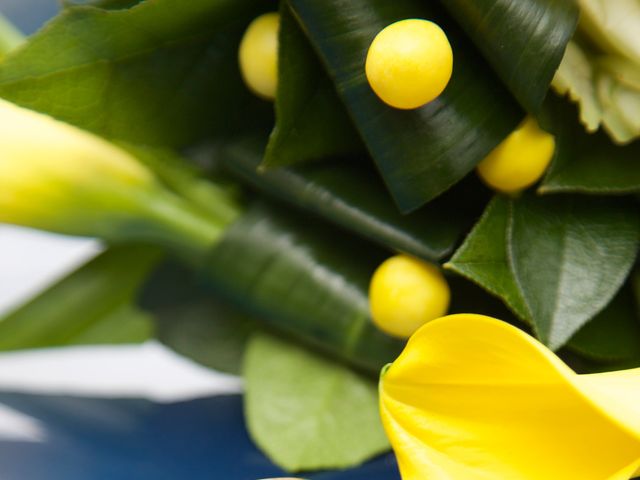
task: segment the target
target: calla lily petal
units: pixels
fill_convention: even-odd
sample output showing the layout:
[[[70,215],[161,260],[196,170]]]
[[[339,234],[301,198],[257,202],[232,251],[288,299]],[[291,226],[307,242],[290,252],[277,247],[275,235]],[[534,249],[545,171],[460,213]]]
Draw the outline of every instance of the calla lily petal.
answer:
[[[478,315],[462,314],[444,317],[427,324],[415,333],[398,359],[383,371],[380,384],[381,413],[384,425],[396,454],[404,480],[538,480],[561,479],[599,480],[628,480],[640,466],[640,369],[596,375],[578,375],[542,344],[522,331],[502,321]]]

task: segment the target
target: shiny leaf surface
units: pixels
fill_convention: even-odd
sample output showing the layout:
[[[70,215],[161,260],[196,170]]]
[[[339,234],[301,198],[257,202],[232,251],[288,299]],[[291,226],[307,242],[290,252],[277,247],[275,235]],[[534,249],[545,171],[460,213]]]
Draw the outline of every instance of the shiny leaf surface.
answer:
[[[365,148],[346,111],[333,85],[308,41],[295,20],[286,2],[282,2],[280,12],[281,17],[279,34],[278,89],[275,103],[276,123],[266,150],[263,167],[273,167],[302,163],[335,155],[364,151]]]
[[[329,0],[322,2],[311,0],[289,0],[295,14],[325,64],[367,147],[400,209],[405,212],[413,210],[444,192],[463,177],[499,143],[521,120],[520,110],[472,44],[449,17],[433,2],[421,2],[417,0],[398,0],[391,2],[384,0]],[[435,21],[446,31],[454,52],[454,71],[451,81],[442,95],[432,102],[416,110],[398,110],[386,105],[373,93],[365,77],[364,64],[369,45],[376,34],[389,23],[405,18],[425,18]]]
[[[579,9],[574,1],[560,0],[441,0],[442,3],[470,37],[521,105],[531,112],[536,112],[540,107],[556,70],[560,64],[567,44],[572,36],[578,21]]]
[[[360,242],[320,222],[287,210],[282,206],[255,205],[232,225],[211,253],[209,260],[203,268],[218,290],[237,305],[277,331],[284,333],[326,353],[376,375],[382,366],[395,358],[405,343],[388,337],[376,328],[370,320],[367,293],[369,279],[377,265],[385,258],[384,254],[364,242]]]
[[[259,169],[262,147],[260,139],[248,139],[229,146],[224,162],[226,167],[238,178],[263,192],[288,202],[294,206],[318,215],[391,250],[403,252],[432,261],[438,261],[450,253],[463,233],[472,224],[472,219],[484,202],[484,196],[474,188],[458,188],[412,214],[402,215],[397,211],[383,184],[366,159],[346,158],[330,160],[303,166],[265,170]]]

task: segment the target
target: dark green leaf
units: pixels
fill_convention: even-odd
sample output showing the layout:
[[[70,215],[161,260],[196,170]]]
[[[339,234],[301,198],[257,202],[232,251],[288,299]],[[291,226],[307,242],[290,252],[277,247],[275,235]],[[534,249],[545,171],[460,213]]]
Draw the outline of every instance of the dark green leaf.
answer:
[[[133,306],[133,297],[150,269],[159,260],[160,252],[154,248],[138,246],[123,246],[111,248],[21,307],[4,317],[0,322],[0,350],[8,350],[90,343],[127,343],[145,341],[151,334],[151,319]]]
[[[507,258],[507,227],[509,219],[509,200],[501,196],[496,196],[487,207],[481,218],[451,259],[444,267],[459,274],[478,284],[492,294],[501,298],[518,317],[530,323],[530,315],[521,293],[510,269]]]
[[[321,2],[310,0],[289,0],[294,11],[337,85],[338,90],[396,202],[404,212],[413,210],[445,191],[470,171],[516,126],[522,117],[518,107],[477,51],[460,30],[434,3],[415,0],[350,0],[328,0]],[[440,97],[422,108],[410,111],[394,109],[381,102],[368,85],[364,71],[365,58],[371,41],[382,28],[397,20],[416,17],[434,20],[446,31],[454,50],[454,71],[450,84]]]
[[[634,205],[622,199],[601,199],[561,196],[543,198],[526,195],[519,200],[511,201],[499,196],[494,200],[464,243],[446,266],[450,269],[470,279],[500,298],[523,320],[532,325],[540,339],[555,349],[559,348],[579,329],[608,304],[622,284],[634,262],[640,233],[640,218],[634,214]]]
[[[377,388],[375,382],[364,378],[345,367],[325,359],[290,343],[262,334],[253,337],[248,346],[244,372],[246,390],[245,409],[249,431],[255,441],[275,463],[290,471],[354,467],[371,457],[390,449],[379,417]]]
[[[610,304],[576,333],[566,345],[569,349],[593,359],[608,361],[621,361],[635,359],[640,361],[640,318],[637,313],[632,293],[630,288],[623,288]]]
[[[464,29],[520,103],[529,111],[536,112],[540,107],[555,73],[562,59],[567,44],[576,28],[579,12],[576,2],[564,0],[511,0],[507,1],[483,0],[440,0],[450,13]]]
[[[382,366],[395,358],[403,346],[403,342],[390,338],[377,329],[370,320],[367,292],[370,277],[378,264],[385,258],[384,254],[324,224],[286,210],[280,205],[269,207],[257,204],[231,226],[213,250],[205,268],[218,290],[246,310],[276,329],[362,369],[377,374]]]
[[[541,339],[552,348],[559,348],[582,326],[609,303],[623,283],[634,263],[640,237],[640,219],[634,205],[622,199],[565,196],[543,197],[524,195],[519,201],[513,202],[509,225],[509,260],[510,266]]]
[[[271,106],[250,94],[241,80],[237,64],[237,45],[245,27],[266,6],[258,0],[157,0],[121,10],[107,10],[90,6],[69,7],[38,33],[31,37],[28,44],[11,55],[0,65],[0,96],[23,106],[46,113],[109,138],[139,143],[176,146],[187,144],[204,137],[234,132],[270,117]]]
[[[452,192],[409,215],[404,216],[398,213],[381,181],[367,162],[360,159],[344,159],[328,161],[303,166],[262,171],[258,169],[263,142],[254,138],[232,144],[225,156],[225,164],[237,177],[264,192],[289,202],[294,206],[301,207],[392,250],[400,251],[432,261],[440,260],[451,252],[459,238],[471,223],[476,208],[482,206],[483,200],[468,189]]]
[[[276,124],[267,147],[263,165],[267,167],[272,167],[296,164],[333,155],[365,151],[363,144],[335,90],[334,86],[324,70],[308,41],[293,17],[286,2],[282,2],[279,40],[278,77],[278,89],[275,106],[276,112]]]
[[[548,102],[548,113],[550,126],[556,135],[556,153],[552,164],[538,191],[545,194],[550,193],[570,192],[607,195],[615,194],[640,193],[640,140],[624,147],[614,145],[605,133],[587,134],[576,121],[577,113],[575,108],[557,99]]]
[[[210,368],[234,374],[240,374],[246,343],[249,336],[256,328],[255,322],[240,314],[232,307],[215,296],[204,280],[190,269],[172,262],[165,262],[154,272],[145,286],[141,298],[142,307],[154,314],[156,338],[177,352]]]

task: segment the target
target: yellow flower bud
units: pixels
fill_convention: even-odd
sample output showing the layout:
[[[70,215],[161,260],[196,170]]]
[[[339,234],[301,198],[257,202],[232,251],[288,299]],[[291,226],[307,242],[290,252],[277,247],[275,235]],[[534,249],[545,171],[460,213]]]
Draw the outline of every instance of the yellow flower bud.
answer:
[[[270,100],[275,99],[278,79],[278,46],[279,14],[274,12],[264,14],[254,19],[245,32],[240,44],[239,53],[239,62],[242,75],[247,86],[260,97]]]
[[[379,266],[372,278],[369,290],[370,308],[373,321],[381,330],[391,335],[402,338],[406,338],[413,334],[416,330],[426,323],[445,314],[449,306],[450,296],[450,290],[446,280],[438,267],[406,255],[398,255],[388,259]]]
[[[555,140],[554,136],[541,129],[533,117],[527,117],[522,124],[495,148],[477,167],[478,174],[483,181],[495,190],[506,193],[514,193],[522,190],[534,184],[542,177],[553,157],[555,149]]]
[[[200,248],[215,238],[218,229],[203,218],[193,213],[187,203],[163,187],[151,172],[127,152],[94,135],[39,113],[18,106],[0,99],[0,208],[0,222],[8,223],[73,235],[94,236],[112,241],[131,240],[157,240],[162,243],[179,243],[187,239]]]
[[[517,479],[522,480],[570,479],[593,480],[625,480],[634,476],[640,466],[640,369],[592,375],[578,375],[543,345],[522,331],[504,322],[480,315],[460,314],[441,318],[426,325],[413,336],[398,359],[383,371],[380,382],[380,405],[383,424],[397,456],[403,480],[441,479],[460,480]]]
[[[367,78],[371,87],[381,100],[393,107],[401,109],[415,109],[433,100],[442,93],[451,78],[453,66],[453,53],[446,35],[439,26],[430,21],[418,19],[409,19],[396,22],[386,27],[374,38],[367,55],[365,69]]]

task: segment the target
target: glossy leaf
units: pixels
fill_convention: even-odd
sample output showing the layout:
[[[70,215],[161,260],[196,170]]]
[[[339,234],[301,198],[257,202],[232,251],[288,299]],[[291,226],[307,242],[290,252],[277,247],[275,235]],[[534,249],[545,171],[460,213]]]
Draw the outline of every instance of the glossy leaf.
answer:
[[[624,200],[586,197],[537,197],[526,195],[513,203],[509,223],[509,262],[513,273],[541,339],[552,348],[559,348],[582,326],[609,303],[623,283],[634,263],[640,241],[640,218],[634,205]]]
[[[625,287],[604,310],[597,315],[576,333],[567,344],[568,348],[587,357],[603,361],[627,361],[633,359],[640,361],[640,317],[637,313],[631,289]]]
[[[290,471],[311,470],[352,467],[390,448],[379,417],[377,387],[374,381],[363,377],[343,366],[319,356],[288,342],[262,334],[253,337],[248,346],[244,370],[246,392],[245,401],[245,414],[249,430],[254,440],[275,463]]]
[[[500,298],[522,319],[531,324],[539,337],[555,350],[568,341],[570,337],[608,304],[619,289],[633,264],[637,252],[640,233],[640,222],[633,204],[623,199],[600,199],[577,197],[556,197],[542,198],[526,195],[517,201],[497,197],[446,267],[465,276]]]
[[[507,244],[507,227],[509,219],[509,200],[502,196],[496,196],[487,207],[481,218],[448,263],[444,267],[465,277],[477,284],[492,294],[501,298],[510,309],[520,318],[530,324],[531,317],[508,263]]]
[[[340,0],[290,0],[293,10],[326,66],[366,145],[400,209],[405,212],[413,210],[442,193],[462,178],[511,131],[515,128],[522,117],[519,108],[474,47],[452,20],[434,3],[415,0],[352,0],[348,2]],[[368,85],[364,72],[366,53],[373,38],[382,28],[397,20],[416,17],[434,20],[446,31],[454,52],[454,69],[451,81],[442,96],[421,108],[409,111],[394,109],[381,102]]]
[[[640,192],[640,141],[624,146],[615,146],[605,133],[588,134],[575,122],[576,114],[575,109],[556,99],[557,100],[548,102],[549,111],[545,113],[550,118],[549,123],[556,137],[556,153],[552,164],[539,189],[540,193],[553,193],[572,192],[604,195],[634,193]]]
[[[301,163],[334,155],[364,151],[364,147],[331,81],[324,70],[311,46],[295,20],[287,3],[282,1],[280,12],[278,72],[278,88],[275,105],[276,123],[266,150],[263,167],[274,167]]]
[[[508,1],[476,0],[441,0],[442,3],[470,37],[521,105],[531,112],[536,112],[540,107],[546,95],[555,72],[560,64],[567,44],[571,38],[577,25],[579,10],[575,2],[564,0],[512,0]]]
[[[209,368],[237,375],[241,373],[241,366],[246,344],[250,334],[256,329],[256,323],[216,296],[203,278],[194,271],[172,261],[166,261],[155,270],[146,283],[140,298],[143,308],[152,313],[155,324],[155,334],[159,341],[181,354]]]
[[[46,113],[109,138],[144,144],[179,146],[213,135],[217,136],[247,128],[270,117],[270,106],[254,97],[244,86],[237,67],[237,45],[245,27],[265,6],[257,0],[160,0],[142,3],[129,9],[107,10],[92,6],[69,7],[32,37],[25,46],[6,58],[0,68],[0,96],[23,106]]]
[[[0,320],[0,350],[9,350],[81,344],[108,343],[127,343],[140,342],[149,338],[152,332],[151,318],[133,305],[134,297],[144,278],[160,256],[160,252],[155,248],[139,246],[123,246],[110,249],[54,285],[24,305],[11,312]]]
[[[432,261],[440,260],[451,252],[458,240],[471,223],[477,208],[481,208],[484,198],[477,196],[477,189],[466,188],[453,192],[409,215],[401,215],[394,206],[383,184],[366,159],[354,158],[335,159],[303,166],[265,170],[259,169],[263,142],[255,138],[235,143],[227,150],[224,161],[227,168],[238,178],[263,192],[288,202],[294,206],[317,214],[324,218],[392,250],[403,252]]]
[[[377,329],[370,320],[367,293],[369,279],[376,267],[386,257],[383,253],[336,230],[325,224],[287,210],[282,206],[255,205],[230,227],[211,253],[209,260],[203,268],[220,292],[270,327],[353,365],[376,375],[382,366],[395,358],[405,343],[389,337]]]

